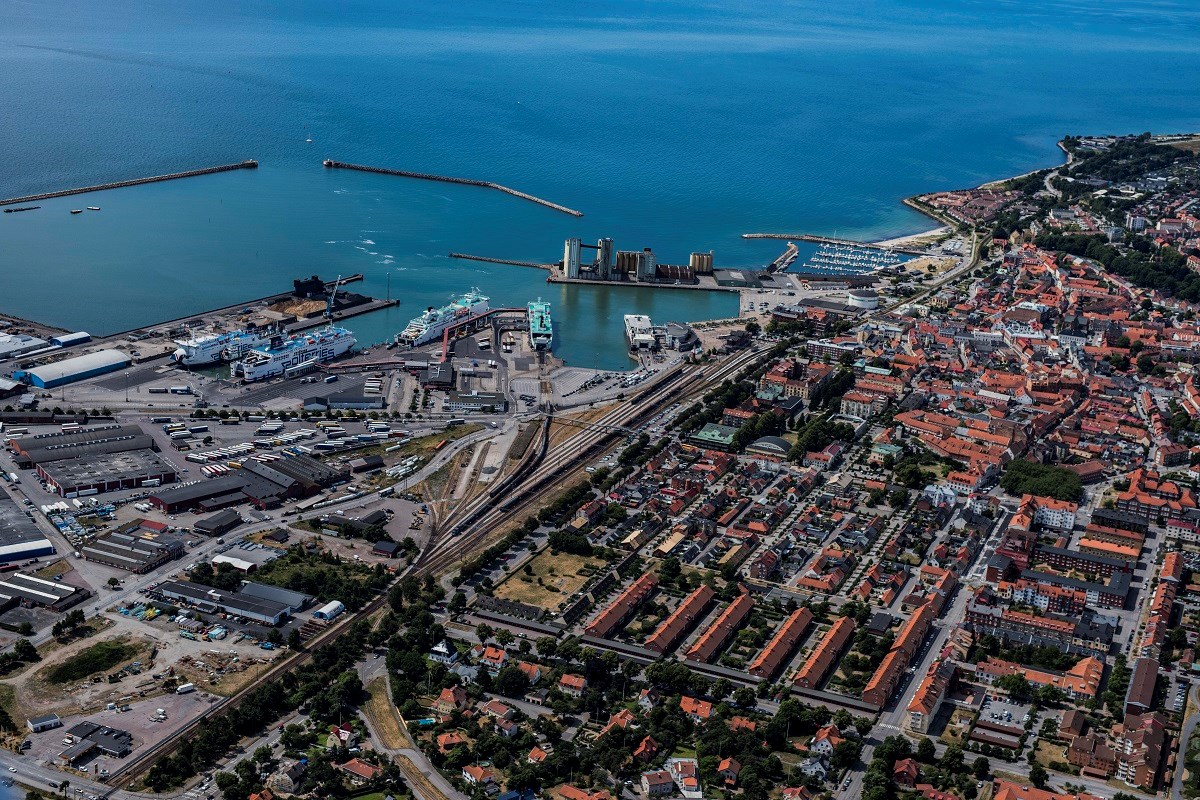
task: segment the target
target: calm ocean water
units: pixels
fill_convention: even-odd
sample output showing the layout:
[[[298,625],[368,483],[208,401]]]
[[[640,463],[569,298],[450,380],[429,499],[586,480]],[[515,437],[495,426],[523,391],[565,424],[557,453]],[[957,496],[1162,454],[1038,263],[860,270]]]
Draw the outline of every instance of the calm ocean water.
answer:
[[[41,211],[0,217],[0,310],[102,334],[278,291],[297,275],[365,272],[360,290],[401,297],[402,307],[350,322],[364,343],[385,340],[421,308],[474,285],[506,305],[543,297],[554,306],[559,353],[572,364],[625,367],[619,317],[637,311],[663,321],[734,314],[737,300],[723,294],[548,286],[538,270],[450,261],[449,250],[532,260],[556,260],[565,236],[613,237],[621,249],[653,248],[662,260],[679,263],[693,250],[715,250],[717,265],[761,265],[779,253],[781,243],[741,241],[741,232],[787,230],[876,238],[922,230],[930,224],[898,203],[906,194],[969,185],[1058,162],[1055,140],[1065,133],[1200,130],[1200,9],[1190,2],[938,2],[764,3],[611,2],[584,9],[577,4],[461,2],[448,9],[406,2],[134,2],[0,1],[0,195],[8,196],[257,157],[261,169],[45,202]],[[496,180],[586,212],[579,220],[485,190],[322,169],[325,158]],[[101,205],[102,213],[67,214],[85,205]]]

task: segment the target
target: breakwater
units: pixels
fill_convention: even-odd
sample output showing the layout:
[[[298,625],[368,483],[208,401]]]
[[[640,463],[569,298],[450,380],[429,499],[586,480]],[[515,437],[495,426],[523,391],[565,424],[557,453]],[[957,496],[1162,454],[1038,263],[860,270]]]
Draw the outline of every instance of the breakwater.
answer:
[[[490,263],[520,266],[548,270],[552,270],[556,265],[523,260],[507,259],[474,255],[461,253],[451,252],[448,257],[459,259]]]
[[[808,234],[788,233],[743,233],[740,238],[747,239],[767,239],[803,241],[812,243],[845,246],[892,251],[912,255],[925,255],[924,251],[899,247],[891,247],[869,242],[862,242]]]
[[[439,182],[467,185],[497,190],[575,217],[583,217],[582,212],[494,182],[401,170],[353,164],[326,159],[323,163],[326,168],[339,168]]]
[[[178,179],[241,169],[253,169],[258,167],[257,160],[247,160],[242,162],[162,175],[146,177],[91,186],[68,189],[0,200],[0,205],[9,205],[19,203],[30,202],[99,191]]]

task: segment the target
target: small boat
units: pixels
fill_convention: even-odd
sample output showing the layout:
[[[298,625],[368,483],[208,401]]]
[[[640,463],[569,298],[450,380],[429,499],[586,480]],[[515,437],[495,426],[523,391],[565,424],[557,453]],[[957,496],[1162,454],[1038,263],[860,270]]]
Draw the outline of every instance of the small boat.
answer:
[[[101,211],[100,207],[96,206],[89,206],[88,205],[87,210],[92,211]]]
[[[80,214],[84,211],[81,209],[73,209],[69,212],[72,214]]]

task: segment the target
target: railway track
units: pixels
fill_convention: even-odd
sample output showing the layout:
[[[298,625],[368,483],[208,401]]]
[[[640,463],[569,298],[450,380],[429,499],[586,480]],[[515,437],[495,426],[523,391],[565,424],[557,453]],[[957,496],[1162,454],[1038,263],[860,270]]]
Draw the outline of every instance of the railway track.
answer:
[[[548,452],[549,418],[545,421],[538,457],[521,465],[507,480],[473,502],[426,550],[416,565],[419,574],[442,572],[483,545],[497,526],[526,512],[538,504],[547,492],[559,487],[587,461],[598,455],[622,435],[618,429],[634,429],[655,413],[668,401],[689,402],[742,369],[760,354],[760,350],[751,349],[737,355],[715,368],[700,368],[684,365],[635,396],[627,403],[613,407],[612,412]]]
[[[496,525],[536,505],[547,491],[560,486],[568,475],[581,468],[583,463],[623,434],[617,429],[633,429],[656,411],[665,400],[689,402],[751,363],[763,351],[752,348],[713,368],[692,368],[682,366],[615,409],[594,427],[584,428],[550,454],[549,439],[552,415],[545,418],[538,448],[503,482],[475,501],[447,531],[429,544],[413,567],[398,574],[395,579],[357,613],[348,615],[310,640],[304,649],[278,662],[262,675],[257,684],[270,681],[311,660],[316,650],[333,641],[355,620],[369,616],[386,604],[390,587],[407,574],[434,574],[462,558],[469,550],[482,545]],[[204,720],[215,718],[240,706],[249,694],[247,690],[216,704],[205,713],[129,761],[106,782],[115,789],[124,789],[161,759],[173,755]],[[410,769],[401,768],[408,778],[420,783],[432,797],[445,798],[409,760]]]
[[[173,755],[181,745],[199,726],[203,721],[229,712],[241,705],[252,687],[248,687],[239,693],[218,703],[166,739],[162,740],[131,760],[123,764],[121,770],[109,777],[108,783],[116,789],[125,789],[138,777],[142,775],[161,759]],[[342,622],[328,627],[308,642],[303,650],[298,651],[290,658],[281,659],[261,676],[253,685],[260,685],[310,661],[317,649],[336,640],[347,626],[359,619],[370,616],[387,602],[389,589],[408,571],[397,575],[396,579],[381,591],[379,595],[355,614],[345,616]]]

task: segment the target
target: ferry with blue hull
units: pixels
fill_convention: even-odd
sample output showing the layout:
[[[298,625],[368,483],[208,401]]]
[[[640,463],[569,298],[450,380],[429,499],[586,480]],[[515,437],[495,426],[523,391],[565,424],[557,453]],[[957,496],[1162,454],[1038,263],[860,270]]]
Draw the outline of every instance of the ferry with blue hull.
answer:
[[[528,304],[527,313],[529,322],[530,338],[531,347],[536,351],[550,351],[553,344],[553,324],[550,312],[550,304],[539,299]]]
[[[350,351],[357,342],[351,331],[331,324],[326,327],[285,337],[281,336],[274,337],[267,348],[254,350],[232,365],[231,374],[234,378],[240,377],[247,382],[263,380],[284,374],[287,370],[310,362],[321,363],[330,361]]]
[[[411,320],[403,331],[395,336],[395,344],[406,347],[418,347],[439,339],[447,328],[456,323],[490,311],[489,298],[481,294],[478,289],[473,289],[468,292],[451,300],[449,304],[440,308],[430,307],[419,316]]]

